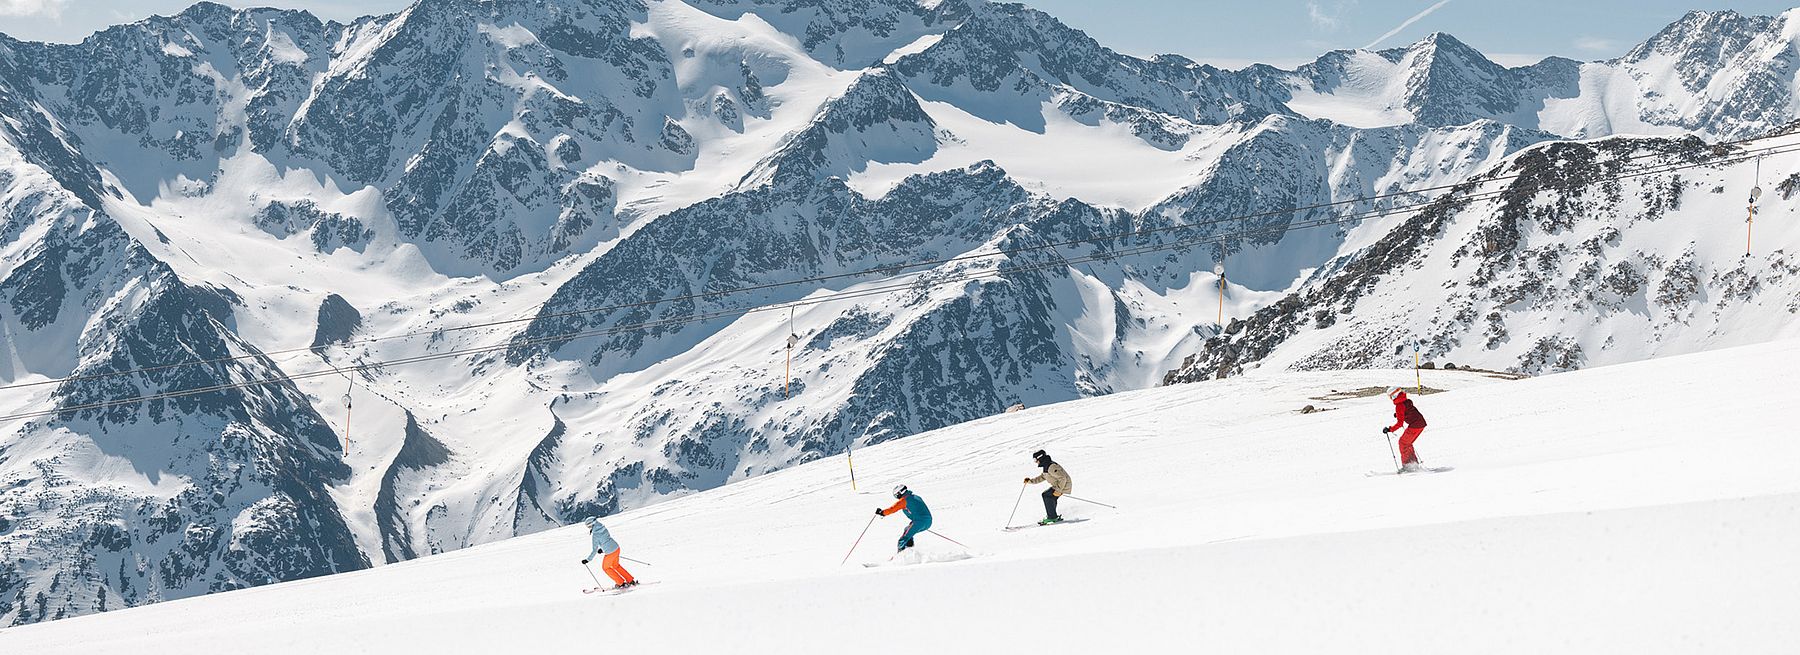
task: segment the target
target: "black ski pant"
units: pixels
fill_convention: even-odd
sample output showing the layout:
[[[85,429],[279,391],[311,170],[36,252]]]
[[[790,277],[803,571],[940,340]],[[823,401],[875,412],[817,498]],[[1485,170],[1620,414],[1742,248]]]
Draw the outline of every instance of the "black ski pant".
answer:
[[[1046,519],[1055,519],[1058,515],[1056,509],[1058,498],[1054,488],[1044,490],[1042,497],[1046,515]]]

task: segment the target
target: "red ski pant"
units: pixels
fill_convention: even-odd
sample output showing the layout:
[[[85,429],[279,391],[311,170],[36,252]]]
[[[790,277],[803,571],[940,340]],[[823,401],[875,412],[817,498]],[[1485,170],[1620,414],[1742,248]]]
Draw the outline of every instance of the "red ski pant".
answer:
[[[1418,461],[1413,445],[1424,429],[1424,426],[1418,427],[1407,427],[1399,441],[1399,449],[1402,465]]]
[[[620,564],[621,550],[615,550],[602,557],[602,568],[608,577],[617,584],[623,584],[635,580]]]

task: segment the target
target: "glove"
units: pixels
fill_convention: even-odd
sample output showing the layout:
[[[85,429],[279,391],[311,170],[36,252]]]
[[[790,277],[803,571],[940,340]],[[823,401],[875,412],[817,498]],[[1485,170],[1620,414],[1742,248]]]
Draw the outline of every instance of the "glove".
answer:
[[[1385,427],[1381,430],[1383,434],[1390,434],[1393,428],[1389,427]]]
[[[1053,497],[1061,497],[1063,494],[1059,492],[1052,490]]]
[[[875,515],[878,516],[883,516],[883,510],[880,508],[876,508],[875,511]]]
[[[585,565],[589,563],[591,561],[588,559],[584,559],[580,561],[582,562],[581,563]]]
[[[1031,478],[1028,477],[1023,479],[1024,484],[1028,484],[1031,482]]]

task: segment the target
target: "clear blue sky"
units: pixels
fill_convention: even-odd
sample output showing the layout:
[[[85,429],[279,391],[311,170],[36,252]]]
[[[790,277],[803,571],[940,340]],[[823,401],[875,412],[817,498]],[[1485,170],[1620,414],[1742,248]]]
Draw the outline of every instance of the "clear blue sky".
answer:
[[[1292,67],[1330,49],[1407,44],[1432,31],[1448,31],[1505,64],[1518,66],[1551,54],[1589,60],[1616,56],[1691,9],[1734,9],[1745,13],[1776,14],[1798,4],[1800,0],[1744,0],[1730,3],[1707,0],[1025,0],[1121,51],[1137,55],[1176,53],[1231,68],[1257,61]],[[31,40],[75,41],[107,25],[140,19],[153,13],[170,14],[185,8],[192,0],[0,0],[0,32]],[[309,9],[326,18],[343,20],[365,14],[395,11],[409,0],[225,0],[232,5],[270,5]]]
[[[1025,0],[1118,50],[1139,56],[1171,52],[1232,68],[1257,61],[1290,67],[1332,49],[1365,47],[1415,17],[1416,21],[1379,43],[1378,48],[1405,45],[1435,31],[1449,32],[1507,66],[1533,62],[1552,54],[1583,60],[1616,57],[1692,9],[1734,9],[1742,13],[1772,15],[1800,5],[1800,0],[1746,0],[1735,2],[1708,0],[1343,0]]]

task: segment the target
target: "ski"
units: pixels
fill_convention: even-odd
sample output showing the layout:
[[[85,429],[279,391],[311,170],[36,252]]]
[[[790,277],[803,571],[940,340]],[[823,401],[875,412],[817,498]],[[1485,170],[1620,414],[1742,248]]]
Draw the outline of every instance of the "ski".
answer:
[[[1394,476],[1423,474],[1447,472],[1455,469],[1452,467],[1436,467],[1432,468],[1423,468],[1419,470],[1410,472],[1390,470],[1386,471],[1370,471],[1364,474],[1367,477]]]
[[[929,558],[921,561],[893,560],[888,560],[880,562],[866,562],[861,564],[866,568],[912,566],[945,563],[974,558],[972,554],[962,556],[940,556],[936,558]]]
[[[905,552],[905,549],[901,549],[882,562],[863,563],[863,567],[870,568],[895,564],[895,559],[898,558],[901,553]]]
[[[622,589],[614,587],[595,587],[582,590],[584,594],[593,594],[616,595],[627,593],[639,587],[656,584],[658,583],[654,581],[648,582],[641,581],[636,585]]]
[[[907,563],[903,560],[897,562],[896,559],[899,553],[894,554],[887,559],[880,562],[866,562],[862,564],[866,568],[871,568],[887,566],[893,566],[904,565]]]
[[[1052,523],[1037,523],[1014,526],[1010,526],[1002,528],[1003,531],[1010,532],[1031,528],[1040,527],[1046,527],[1073,523],[1077,523],[1089,520],[1085,518],[1074,518]]]

